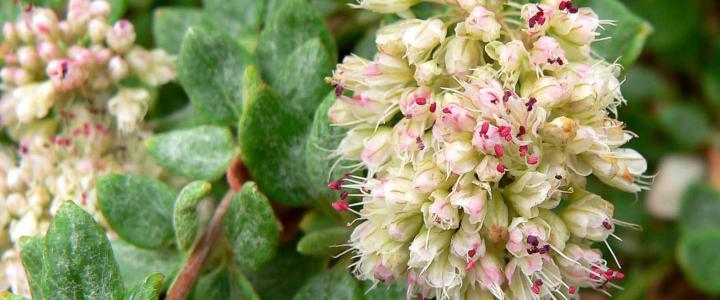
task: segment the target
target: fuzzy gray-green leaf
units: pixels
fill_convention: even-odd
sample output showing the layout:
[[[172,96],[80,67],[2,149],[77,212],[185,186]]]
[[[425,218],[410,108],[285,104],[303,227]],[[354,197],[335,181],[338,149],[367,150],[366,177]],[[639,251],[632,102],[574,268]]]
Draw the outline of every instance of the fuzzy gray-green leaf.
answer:
[[[335,246],[347,243],[350,235],[350,230],[346,227],[335,227],[327,229],[323,229],[311,232],[302,237],[299,241],[297,247],[298,252],[307,255],[315,255],[320,256],[336,254],[338,252],[343,249]]]
[[[211,183],[204,181],[196,181],[188,184],[181,190],[175,203],[173,218],[173,225],[175,230],[175,234],[179,249],[184,251],[191,248],[197,236],[198,226],[198,217],[197,206],[200,201],[211,189]]]
[[[145,248],[157,248],[166,243],[173,238],[172,215],[175,198],[175,193],[164,184],[154,179],[138,176],[108,175],[100,178],[97,184],[99,205],[101,212],[112,229],[125,240],[137,246]]]
[[[155,136],[147,142],[147,148],[150,153],[160,165],[176,174],[194,179],[209,180],[214,180],[219,178],[225,173],[227,168],[232,161],[236,152],[231,132],[228,128],[217,126],[199,126],[192,128],[175,130]]]
[[[271,259],[275,254],[278,245],[279,233],[278,224],[269,201],[258,189],[254,182],[248,182],[234,195],[231,205],[224,217],[223,224],[227,238],[230,242],[236,263],[241,269],[254,270]]]
[[[93,219],[90,215],[73,203],[69,201],[63,204],[58,211],[47,233],[46,242],[47,250],[43,258],[46,277],[43,286],[43,293],[46,299],[120,299],[123,292],[123,286],[119,268],[114,258],[112,249],[104,231]]]
[[[23,237],[20,239],[21,255],[22,264],[25,269],[33,298],[39,300],[45,299],[43,292],[44,281],[46,274],[43,263],[43,257],[45,250],[45,238],[40,236],[36,236],[34,237]]]
[[[306,0],[287,0],[270,10],[265,26],[261,34],[257,49],[257,55],[263,75],[268,82],[273,84],[284,67],[291,64],[304,65],[305,61],[292,58],[291,54],[302,45],[314,38],[319,37],[326,50],[331,54],[328,58],[328,63],[335,63],[337,48],[328,28],[321,16]],[[309,83],[314,81],[304,80]]]
[[[240,115],[242,111],[242,78],[245,68],[252,60],[250,54],[233,39],[215,31],[209,31],[198,28],[192,27],[186,33],[178,60],[178,78],[189,97],[194,107],[205,116],[227,124],[233,123]]]
[[[340,268],[327,271],[319,274],[310,279],[297,293],[293,299],[296,300],[329,300],[336,299],[357,300],[362,299],[362,291],[357,283],[344,268]]]
[[[161,48],[172,54],[176,54],[180,52],[184,37],[187,30],[191,27],[209,27],[210,23],[202,10],[196,8],[176,7],[159,8],[154,12],[153,27],[153,32],[156,44]]]
[[[298,64],[286,66],[282,72],[277,85],[279,89],[277,94],[263,85],[250,96],[249,104],[239,123],[238,137],[244,162],[253,178],[264,192],[274,201],[292,205],[299,205],[311,203],[317,200],[313,192],[305,164],[305,154],[308,135],[315,110],[330,89],[321,79],[330,74],[331,65],[327,59],[327,53],[318,39],[313,39],[306,43],[291,55],[294,60],[303,61],[302,65]]]
[[[134,287],[126,294],[125,299],[128,300],[155,300],[159,299],[159,297],[163,290],[163,282],[164,276],[160,273],[154,273],[147,276],[142,282],[138,284]]]

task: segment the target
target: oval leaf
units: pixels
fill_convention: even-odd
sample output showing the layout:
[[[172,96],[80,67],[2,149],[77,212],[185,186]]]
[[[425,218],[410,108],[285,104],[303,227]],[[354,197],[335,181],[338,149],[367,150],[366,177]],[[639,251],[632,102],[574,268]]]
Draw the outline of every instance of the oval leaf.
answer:
[[[250,95],[250,102],[239,123],[238,137],[244,162],[253,178],[267,195],[275,201],[291,205],[301,205],[316,201],[311,188],[305,163],[305,150],[313,113],[330,88],[322,82],[322,78],[330,74],[331,65],[327,62],[327,54],[319,40],[315,39],[305,44],[292,55],[293,61],[301,61],[305,63],[289,65],[284,72],[282,81],[283,88],[277,91],[284,93],[277,95],[264,86],[257,87],[256,92]],[[288,74],[296,74],[295,78]]]
[[[273,86],[281,70],[287,65],[303,65],[305,60],[295,60],[290,57],[293,52],[309,40],[314,38],[319,37],[322,43],[332,56],[328,57],[328,63],[333,64],[337,61],[336,56],[337,49],[327,26],[322,18],[312,6],[305,0],[287,0],[278,5],[274,5],[270,10],[265,27],[261,33],[257,48],[257,55],[261,70],[266,80]],[[304,82],[313,82],[308,79]],[[298,77],[301,81],[303,78]]]
[[[46,242],[47,250],[43,258],[46,275],[44,283],[43,293],[46,299],[120,299],[123,292],[123,286],[118,265],[114,258],[111,246],[103,229],[94,221],[90,215],[73,203],[69,201],[63,204],[58,211],[47,233]]]
[[[143,281],[143,282],[137,285],[128,292],[125,298],[127,300],[155,300],[159,298],[160,294],[163,290],[163,282],[164,276],[160,273],[155,273],[147,276]]]
[[[242,79],[244,69],[252,60],[250,54],[233,39],[213,31],[208,31],[193,27],[188,30],[184,38],[178,61],[178,79],[189,96],[194,108],[205,116],[226,124],[233,123],[240,115],[242,111]]]
[[[156,273],[160,273],[164,275],[166,281],[171,281],[183,262],[183,258],[179,252],[165,249],[150,250],[138,248],[121,240],[113,240],[112,246],[116,259],[119,265],[125,287],[130,288],[134,286],[141,281],[149,274]],[[166,286],[171,282],[165,282]]]
[[[362,292],[356,281],[343,269],[337,269],[324,272],[317,275],[310,279],[297,293],[293,299],[296,300],[333,299],[362,299]]]
[[[175,130],[167,133],[157,135],[147,142],[147,147],[150,153],[160,165],[176,174],[195,179],[210,180],[218,179],[223,175],[235,156],[235,148],[230,130],[224,127],[214,126],[200,126],[195,128]]]
[[[177,7],[170,7],[166,8],[159,8],[154,12],[153,25],[153,34],[157,46],[167,51],[168,53],[175,54],[179,53],[187,30],[192,27],[209,27],[210,23],[206,18],[203,11],[195,8]]]
[[[175,204],[173,215],[173,224],[175,231],[175,236],[179,249],[184,251],[191,248],[197,236],[198,228],[198,218],[197,205],[203,197],[209,193],[211,189],[211,183],[204,181],[196,181],[190,183],[183,188],[179,194]]]
[[[222,267],[212,272],[201,277],[198,281],[189,297],[192,300],[217,299],[230,299],[253,300],[259,300],[259,297],[246,277],[240,272],[227,267]]]
[[[45,250],[45,238],[38,236],[36,237],[21,237],[20,241],[21,253],[21,260],[27,276],[33,298],[39,300],[45,299],[43,293],[44,279],[46,275],[44,267],[43,257]]]
[[[720,295],[720,281],[714,279],[720,278],[720,256],[718,256],[718,249],[720,249],[720,230],[704,231],[694,231],[687,234],[679,244],[678,253],[678,260],[685,273],[694,285],[706,292],[711,293],[716,295]]]
[[[175,198],[174,192],[161,182],[149,178],[138,176],[108,175],[100,178],[97,184],[99,206],[104,217],[112,229],[125,240],[139,247],[148,248],[157,248],[169,241],[173,237],[172,214]]]
[[[240,268],[254,270],[269,260],[274,256],[278,244],[279,234],[278,222],[267,198],[259,192],[256,185],[252,182],[248,182],[234,196],[231,204],[223,220],[224,229],[232,247],[235,261]]]
[[[313,255],[322,256],[334,254],[340,251],[343,248],[333,247],[345,243],[349,240],[350,233],[349,229],[345,227],[336,227],[332,228],[319,230],[309,233],[299,240],[297,247],[298,252],[307,255]]]
[[[720,193],[712,187],[702,183],[696,183],[689,186],[684,193],[680,209],[679,220],[680,228],[686,233],[700,230],[713,229],[720,230],[720,203]]]

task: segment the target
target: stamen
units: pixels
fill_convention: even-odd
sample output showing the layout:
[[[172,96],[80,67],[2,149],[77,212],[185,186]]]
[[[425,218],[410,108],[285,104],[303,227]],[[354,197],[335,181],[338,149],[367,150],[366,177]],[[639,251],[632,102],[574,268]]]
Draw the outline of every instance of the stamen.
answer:
[[[504,173],[505,172],[505,168],[503,164],[502,163],[498,163],[497,167],[497,171],[501,173]]]
[[[332,203],[332,207],[337,211],[339,212],[348,211],[350,208],[348,203],[344,200],[339,200],[337,201]]]
[[[432,114],[433,113],[436,111],[437,104],[436,103],[432,103],[429,108],[429,110]]]

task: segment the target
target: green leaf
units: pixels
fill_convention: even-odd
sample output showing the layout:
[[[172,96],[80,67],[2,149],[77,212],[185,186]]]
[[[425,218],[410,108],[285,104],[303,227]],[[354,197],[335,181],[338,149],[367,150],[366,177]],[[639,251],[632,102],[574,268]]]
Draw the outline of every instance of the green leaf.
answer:
[[[306,157],[307,171],[310,182],[315,198],[319,200],[332,200],[338,198],[338,192],[327,188],[327,184],[331,181],[341,176],[347,171],[340,167],[346,165],[346,161],[332,157],[332,150],[337,148],[347,131],[346,127],[332,126],[329,120],[327,112],[336,99],[335,93],[331,92],[325,98],[316,111],[314,117],[307,144]]]
[[[271,259],[275,254],[278,245],[279,233],[278,223],[268,200],[258,189],[255,183],[248,182],[234,195],[231,205],[224,217],[223,224],[227,237],[231,244],[235,262],[241,269],[254,270]]]
[[[108,175],[100,178],[97,184],[99,205],[101,212],[112,229],[125,240],[139,247],[148,248],[157,248],[166,243],[173,238],[172,215],[176,194],[163,183],[154,179],[138,176]]]
[[[363,291],[367,291],[364,296],[364,300],[403,300],[407,298],[406,293],[408,287],[406,283],[399,281],[394,282],[389,286],[380,285],[373,287],[375,284],[370,281],[364,281],[361,285]]]
[[[679,221],[680,228],[686,233],[702,230],[713,229],[720,230],[720,203],[720,193],[712,187],[702,183],[694,183],[685,190],[680,208]]]
[[[254,65],[249,65],[246,69],[243,75],[243,110],[246,110],[254,98],[253,95],[261,90],[265,85],[257,69]]]
[[[0,291],[0,300],[29,300],[29,299],[24,297],[12,294],[10,292],[6,291],[2,291],[1,293]]]
[[[178,60],[178,78],[189,96],[194,107],[205,116],[227,124],[233,123],[242,113],[242,76],[247,65],[252,62],[252,58],[247,51],[231,38],[214,31],[208,31],[193,27],[186,32]]]
[[[137,285],[129,291],[125,298],[127,300],[154,300],[158,299],[160,295],[163,290],[163,282],[164,276],[160,273],[154,273],[147,276],[141,283]]]
[[[259,30],[265,7],[265,1],[249,0],[235,0],[231,1],[223,0],[206,0],[203,2],[206,13],[212,21],[216,28],[220,28],[232,36],[235,37],[252,32],[256,32]]]
[[[304,214],[299,224],[299,228],[305,233],[307,234],[313,231],[332,228],[338,226],[338,220],[336,220],[318,210],[313,210]]]
[[[175,204],[173,216],[173,225],[175,232],[176,241],[180,250],[185,251],[190,249],[196,239],[198,230],[198,218],[197,205],[203,197],[209,193],[211,189],[211,184],[206,181],[196,181],[190,183],[183,188],[179,194]]]
[[[121,240],[113,240],[112,245],[115,257],[119,265],[125,287],[130,288],[134,286],[139,282],[143,281],[148,274],[157,273],[162,273],[165,277],[165,286],[169,286],[170,281],[172,281],[176,272],[179,270],[183,260],[182,256],[179,252],[166,249],[149,250],[138,248]]]
[[[287,300],[315,274],[321,271],[325,264],[322,258],[304,256],[297,252],[295,244],[289,244],[279,249],[277,255],[267,264],[257,271],[251,273],[247,273],[248,277],[260,295],[261,299],[266,300]]]
[[[333,40],[329,29],[320,15],[306,0],[287,0],[271,9],[267,19],[267,23],[261,33],[257,50],[258,63],[265,79],[272,85],[279,76],[281,70],[288,65],[296,65],[301,66],[305,64],[305,60],[297,60],[290,56],[297,49],[311,39],[319,37],[324,47],[331,54],[327,58],[330,64],[335,64],[337,48]],[[312,82],[307,79],[303,82]],[[296,78],[303,81],[302,77]]]
[[[22,8],[14,3],[14,1],[0,1],[0,24],[4,24],[6,22],[15,22],[22,13]],[[0,43],[3,39],[3,35],[0,34]],[[0,65],[2,65],[3,60],[0,58]]]
[[[335,246],[347,243],[350,235],[350,230],[345,227],[333,227],[335,228],[323,229],[311,232],[302,237],[298,243],[297,247],[297,251],[303,254],[308,255],[326,256],[338,253],[343,248],[335,247]]]
[[[47,233],[46,242],[47,249],[43,258],[46,275],[43,287],[43,293],[46,299],[120,299],[123,292],[123,286],[119,268],[114,258],[112,249],[104,231],[93,219],[90,215],[73,203],[69,201],[62,204],[56,215]]]
[[[678,246],[678,261],[685,274],[695,286],[704,291],[716,295],[720,295],[720,281],[716,280],[720,275],[720,257],[717,250],[720,249],[720,230],[719,230],[688,232]]]
[[[239,271],[233,270],[229,267],[221,267],[208,274],[201,277],[198,281],[189,297],[192,300],[217,299],[259,300],[259,297],[246,277]]]
[[[703,109],[697,105],[692,103],[683,102],[681,103],[674,103],[661,107],[660,114],[658,120],[665,130],[682,148],[689,149],[695,149],[703,145],[710,133],[710,123]]]
[[[340,299],[362,299],[362,292],[357,283],[344,268],[340,268],[324,272],[317,275],[310,279],[297,293],[293,299],[296,300],[317,300],[321,299],[325,300]]]
[[[147,148],[150,153],[160,165],[176,174],[191,178],[211,181],[220,178],[232,161],[236,153],[231,132],[228,128],[216,126],[200,126],[193,128],[176,130],[158,135],[147,141]]]
[[[192,27],[209,27],[210,24],[202,10],[196,8],[180,7],[157,8],[154,13],[153,32],[157,46],[172,54],[176,54],[180,52],[184,37],[188,29]]]
[[[295,61],[302,61],[304,64],[294,64],[286,66],[278,79],[279,95],[275,94],[266,87],[261,87],[250,97],[249,104],[239,123],[238,137],[244,162],[253,178],[272,200],[291,205],[300,205],[310,203],[317,200],[314,195],[312,185],[309,181],[305,160],[306,145],[313,114],[330,87],[324,84],[322,79],[329,74],[332,66],[327,59],[327,53],[318,39],[313,39],[295,51],[290,58]]]
[[[124,16],[128,5],[127,0],[109,0],[109,1],[111,8],[111,12],[109,18],[109,22],[114,22],[118,20]]]
[[[609,61],[613,61],[620,57],[620,63],[625,66],[631,65],[637,58],[641,52],[646,40],[653,30],[650,24],[646,22],[628,9],[619,0],[582,0],[577,3],[577,7],[586,6],[591,7],[600,18],[606,20],[613,20],[616,24],[613,26],[605,25],[605,30],[601,33],[601,37],[610,37],[609,40],[595,42],[592,46],[594,52]]]
[[[23,266],[26,272],[33,297],[37,300],[45,299],[43,292],[44,281],[46,276],[44,266],[43,257],[45,250],[45,238],[40,236],[34,237],[21,237],[20,242],[21,251],[20,253]]]

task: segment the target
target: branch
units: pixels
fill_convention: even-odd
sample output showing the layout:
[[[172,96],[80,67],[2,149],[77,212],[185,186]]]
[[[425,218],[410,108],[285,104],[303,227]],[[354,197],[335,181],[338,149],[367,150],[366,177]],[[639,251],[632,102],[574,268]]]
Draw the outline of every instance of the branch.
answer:
[[[214,213],[209,226],[201,239],[195,244],[191,253],[167,294],[166,300],[185,300],[188,296],[199,276],[203,265],[221,234],[222,230],[222,221],[225,214],[230,206],[235,193],[249,177],[240,159],[237,157],[228,170],[227,177],[231,184],[232,188],[224,197]]]

